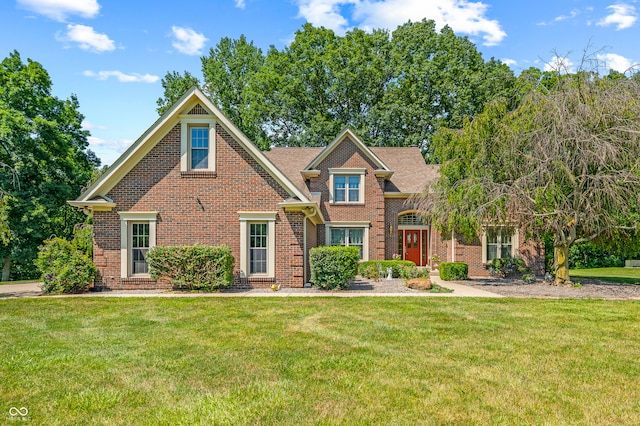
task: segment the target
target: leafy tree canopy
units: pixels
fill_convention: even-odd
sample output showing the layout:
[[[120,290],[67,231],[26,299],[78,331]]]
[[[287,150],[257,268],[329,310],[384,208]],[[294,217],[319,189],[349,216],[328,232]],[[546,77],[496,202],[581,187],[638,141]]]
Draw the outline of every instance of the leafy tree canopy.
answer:
[[[339,37],[331,30],[306,24],[297,32],[292,43],[281,50],[272,47],[265,54],[242,36],[237,40],[223,38],[207,57],[202,57],[205,92],[223,112],[264,150],[271,146],[324,146],[345,127],[350,126],[367,144],[383,146],[419,145],[427,155],[431,153],[431,136],[440,127],[461,127],[464,117],[480,112],[487,101],[497,96],[510,96],[516,78],[507,66],[494,60],[485,61],[474,45],[465,37],[456,36],[448,26],[437,32],[433,20],[405,23],[391,33],[384,30],[366,32],[356,28]],[[191,84],[165,86],[165,93],[159,104],[167,105],[177,98],[173,89]],[[187,79],[174,73],[169,75],[174,80]]]
[[[510,110],[507,99],[492,100],[475,119],[466,119],[461,130],[441,129],[434,138],[435,153],[442,162],[440,180],[431,193],[423,197],[423,208],[431,211],[436,222],[444,229],[456,229],[472,235],[485,223],[522,226],[530,236],[552,236],[555,255],[554,264],[557,285],[569,283],[568,266],[568,250],[574,244],[585,241],[614,242],[637,246],[636,230],[638,225],[638,191],[640,179],[640,84],[634,79],[604,77],[588,72],[566,75],[542,75],[528,71],[521,76],[520,86],[529,90],[516,107]]]
[[[78,110],[79,105],[75,95],[63,101],[51,94],[51,81],[47,72],[40,64],[29,59],[23,63],[18,52],[14,51],[0,63],[0,234],[2,238],[0,245],[0,256],[4,261],[3,276],[6,280],[12,261],[15,278],[31,278],[36,272],[33,264],[39,244],[52,235],[71,236],[74,224],[84,221],[84,216],[66,204],[66,200],[75,198],[79,195],[80,189],[90,178],[100,160],[88,150],[87,133],[81,126],[83,117]]]

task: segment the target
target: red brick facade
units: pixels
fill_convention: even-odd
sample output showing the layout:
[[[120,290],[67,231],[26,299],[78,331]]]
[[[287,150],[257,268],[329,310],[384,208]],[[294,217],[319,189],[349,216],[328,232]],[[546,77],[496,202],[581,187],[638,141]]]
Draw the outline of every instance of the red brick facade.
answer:
[[[240,225],[238,211],[277,211],[276,230],[276,279],[237,280],[236,286],[269,286],[276,282],[284,286],[303,286],[303,214],[285,211],[277,205],[288,198],[289,194],[220,126],[216,126],[216,161],[219,166],[215,173],[181,173],[180,168],[180,125],[177,125],[106,195],[118,205],[110,212],[94,211],[95,262],[100,274],[96,286],[114,289],[160,287],[169,285],[142,278],[121,278],[120,264],[121,224],[118,212],[135,212],[158,211],[156,245],[227,244],[232,247],[237,269],[240,256]]]
[[[389,259],[403,251],[400,230],[409,229],[410,225],[398,226],[398,215],[413,211],[408,198],[410,194],[420,192],[426,180],[437,178],[437,168],[427,168],[417,148],[376,148],[376,154],[348,131],[326,148],[287,148],[285,152],[265,154],[259,152],[198,90],[188,94],[149,131],[151,137],[137,141],[130,151],[72,205],[94,210],[94,258],[99,274],[95,284],[98,288],[119,289],[169,288],[171,283],[130,276],[122,267],[126,244],[123,223],[136,214],[154,215],[155,245],[228,244],[236,260],[235,287],[257,287],[278,284],[284,287],[302,287],[309,279],[308,250],[326,243],[327,227],[356,227],[365,230],[367,252],[364,257],[373,260]],[[254,213],[274,216],[275,250],[267,255],[276,261],[271,278],[247,277],[241,273],[242,237],[241,216]],[[180,118],[185,109],[202,120],[216,123],[210,147],[215,157],[215,171],[185,171],[183,162],[185,140]],[[465,242],[458,236],[453,244],[449,235],[443,238],[431,227],[421,226],[421,244],[429,249],[422,253],[423,261],[437,254],[442,262],[454,260],[468,263],[470,276],[486,275],[480,241]],[[359,174],[364,202],[342,203],[331,201],[331,170],[339,176],[341,169]],[[543,256],[539,245],[527,241],[518,249],[529,264],[540,265]],[[153,147],[136,157],[134,150],[154,143]]]

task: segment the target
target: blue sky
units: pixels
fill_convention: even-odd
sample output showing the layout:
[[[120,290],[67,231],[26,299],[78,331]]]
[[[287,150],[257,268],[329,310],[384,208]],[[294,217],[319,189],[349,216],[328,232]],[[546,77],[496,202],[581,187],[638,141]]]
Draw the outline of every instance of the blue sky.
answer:
[[[587,47],[611,68],[623,71],[640,62],[640,52],[637,47],[640,39],[640,5],[637,0],[614,1],[550,0],[527,1],[499,0],[468,1],[460,0],[192,0],[188,2],[136,0],[128,1],[86,0],[4,0],[0,5],[0,53],[4,59],[13,50],[19,51],[24,62],[28,57],[41,63],[51,75],[56,96],[64,98],[76,93],[85,118],[84,127],[91,131],[90,146],[106,164],[110,164],[157,119],[156,100],[162,95],[161,78],[169,71],[188,71],[200,78],[200,58],[223,37],[238,38],[242,33],[265,51],[269,46],[284,47],[305,22],[333,29],[340,35],[354,26],[365,29],[380,28],[392,29],[409,20],[434,19],[439,27],[448,24],[460,35],[465,35],[475,42],[485,59],[494,57],[510,65],[516,74],[532,65],[542,69],[556,64],[555,53],[568,58],[562,66],[574,71]]]

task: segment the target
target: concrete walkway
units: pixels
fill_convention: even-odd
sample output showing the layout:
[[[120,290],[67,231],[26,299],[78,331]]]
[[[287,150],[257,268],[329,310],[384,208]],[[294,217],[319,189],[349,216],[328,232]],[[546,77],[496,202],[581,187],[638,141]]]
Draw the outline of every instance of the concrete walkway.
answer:
[[[356,281],[350,290],[336,291],[328,291],[309,288],[300,288],[282,289],[275,291],[268,289],[226,290],[214,293],[194,293],[159,290],[136,290],[91,292],[75,295],[58,295],[45,297],[360,297],[364,296],[371,297],[483,297],[498,298],[503,296],[483,290],[455,283],[442,281],[439,276],[434,274],[431,278],[432,282],[446,288],[453,289],[453,293],[433,293],[426,291],[409,289],[404,284],[404,280],[396,279],[390,280],[370,281],[366,280]],[[0,285],[0,298],[14,298],[37,297],[42,295],[39,282],[29,283],[4,285]]]

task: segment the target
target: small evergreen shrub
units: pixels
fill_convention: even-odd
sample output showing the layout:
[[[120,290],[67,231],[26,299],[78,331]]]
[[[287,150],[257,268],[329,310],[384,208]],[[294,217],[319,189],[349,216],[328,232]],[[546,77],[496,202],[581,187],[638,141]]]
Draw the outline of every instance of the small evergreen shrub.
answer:
[[[443,262],[439,264],[440,278],[446,281],[455,280],[464,280],[468,279],[468,265],[463,262]]]
[[[358,272],[359,252],[358,247],[328,246],[320,246],[310,250],[311,281],[315,287],[323,289],[334,290],[349,289],[350,281],[354,279]]]
[[[39,250],[35,264],[42,275],[43,282],[42,290],[47,293],[75,293],[87,290],[93,282],[96,273],[96,269],[91,259],[74,243],[62,238],[54,238],[45,241]]]
[[[525,263],[523,259],[519,258],[494,258],[486,267],[492,276],[500,277],[503,278],[510,277],[516,274],[525,274],[530,272],[531,270]]]
[[[376,261],[369,261],[361,262],[358,266],[358,273],[363,277],[370,279],[381,278],[387,276],[387,268],[392,267],[392,278],[399,278],[403,267],[410,266],[415,267],[415,262],[404,260],[378,260]]]
[[[212,291],[233,285],[233,273],[235,262],[230,246],[224,245],[217,246],[203,245],[194,245],[192,246],[157,246],[150,249],[146,257],[149,267],[151,278],[156,279],[161,277],[169,279],[175,288],[182,289]]]

